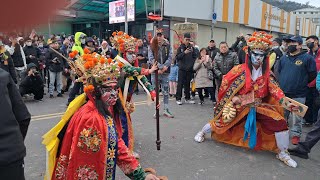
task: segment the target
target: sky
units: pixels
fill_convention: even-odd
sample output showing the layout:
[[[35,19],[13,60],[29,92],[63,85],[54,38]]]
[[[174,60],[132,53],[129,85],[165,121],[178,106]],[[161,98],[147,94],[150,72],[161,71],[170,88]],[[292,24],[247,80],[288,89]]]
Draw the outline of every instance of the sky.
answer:
[[[318,7],[320,7],[320,5],[319,0],[290,0],[288,1],[292,1],[305,4],[305,3],[309,1],[310,3],[310,5]]]

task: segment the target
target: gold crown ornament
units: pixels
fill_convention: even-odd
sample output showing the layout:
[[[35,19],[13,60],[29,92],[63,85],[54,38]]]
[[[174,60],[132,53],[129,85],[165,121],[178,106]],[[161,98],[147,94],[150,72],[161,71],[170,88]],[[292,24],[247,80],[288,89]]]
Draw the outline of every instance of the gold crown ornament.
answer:
[[[69,58],[76,58],[76,61],[69,60],[68,62],[72,70],[76,73],[78,77],[77,81],[83,83],[85,87],[84,89],[86,93],[93,91],[93,80],[98,84],[104,85],[108,85],[112,83],[117,83],[120,76],[121,70],[123,64],[117,61],[110,58],[107,59],[99,54],[95,53],[88,53],[91,51],[84,49],[85,54],[79,56],[77,51],[74,51],[69,54]]]
[[[129,35],[121,31],[117,32],[113,32],[111,40],[111,42],[118,51],[122,53],[129,52],[135,52],[136,50],[136,38],[132,37],[134,36],[129,36]]]
[[[254,32],[251,37],[247,40],[247,44],[251,51],[252,50],[258,50],[265,51],[269,50],[272,43],[271,39],[273,36],[263,31],[258,31],[260,32]],[[245,50],[247,49],[246,47]]]

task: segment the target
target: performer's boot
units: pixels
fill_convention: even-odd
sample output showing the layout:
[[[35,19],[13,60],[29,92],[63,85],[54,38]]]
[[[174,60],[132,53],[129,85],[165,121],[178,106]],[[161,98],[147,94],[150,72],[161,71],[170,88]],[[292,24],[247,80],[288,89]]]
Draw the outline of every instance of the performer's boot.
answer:
[[[275,134],[276,142],[278,147],[280,151],[277,155],[276,157],[287,165],[291,167],[297,167],[297,163],[291,158],[287,150],[289,145],[289,131],[287,130],[288,131],[276,132]]]
[[[195,141],[200,143],[204,141],[204,138],[205,134],[211,132],[211,127],[209,123],[207,123],[202,129],[202,130],[198,132],[194,138]]]

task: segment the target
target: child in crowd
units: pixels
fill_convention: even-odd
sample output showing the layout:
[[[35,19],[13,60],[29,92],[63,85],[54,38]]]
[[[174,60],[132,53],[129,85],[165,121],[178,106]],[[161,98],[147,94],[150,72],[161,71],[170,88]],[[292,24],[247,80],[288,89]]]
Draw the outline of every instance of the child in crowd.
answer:
[[[179,70],[178,66],[175,61],[171,64],[171,65],[169,77],[169,93],[170,97],[175,97],[177,89],[178,75],[178,70]]]

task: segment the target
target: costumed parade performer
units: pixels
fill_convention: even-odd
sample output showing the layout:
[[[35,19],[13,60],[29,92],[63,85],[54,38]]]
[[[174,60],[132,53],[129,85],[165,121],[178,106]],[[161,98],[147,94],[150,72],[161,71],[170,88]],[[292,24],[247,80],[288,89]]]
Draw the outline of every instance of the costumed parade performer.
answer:
[[[117,32],[114,32],[111,41],[114,46],[118,51],[124,58],[121,58],[118,54],[115,58],[116,60],[121,62],[126,65],[124,68],[128,72],[128,76],[126,76],[125,81],[121,86],[122,98],[125,105],[127,111],[122,111],[120,116],[121,122],[121,129],[120,136],[128,147],[133,153],[136,158],[140,158],[138,153],[134,152],[134,136],[132,123],[130,114],[135,110],[134,106],[133,97],[132,97],[137,86],[140,84],[143,88],[147,94],[148,100],[146,101],[150,103],[150,101],[155,99],[156,93],[153,87],[146,77],[147,73],[138,74],[134,72],[136,68],[133,67],[138,67],[138,60],[136,55],[137,51],[137,46],[135,38],[121,31]]]
[[[227,74],[223,78],[218,97],[218,102],[214,111],[214,118],[207,124],[203,128],[194,138],[196,142],[203,142],[206,133],[212,132],[212,138],[220,142],[231,144],[236,146],[247,147],[257,150],[265,150],[278,152],[276,157],[290,167],[296,167],[297,163],[292,159],[287,151],[289,144],[289,133],[287,124],[283,113],[283,102],[286,97],[273,77],[270,73],[269,60],[267,55],[270,48],[272,36],[264,32],[255,32],[249,39],[247,48],[246,63],[241,65],[236,66]],[[295,109],[296,105],[290,105]]]
[[[143,179],[154,180],[160,179],[151,174],[147,175],[129,149],[122,138],[121,133],[121,121],[122,111],[128,114],[126,106],[122,96],[121,88],[125,76],[132,76],[147,75],[158,69],[155,64],[152,69],[146,69],[135,67],[125,65],[117,60],[113,59],[106,59],[98,54],[86,54],[86,50],[84,50],[85,55],[79,56],[77,51],[73,51],[69,57],[77,59],[74,61],[69,60],[70,67],[78,74],[78,81],[83,83],[85,94],[78,96],[75,100],[71,102],[61,120],[56,126],[43,136],[43,143],[46,147],[47,153],[47,167],[45,179],[61,179],[65,180],[72,179],[105,180],[114,180],[115,176],[116,164],[130,179],[141,180]]]

